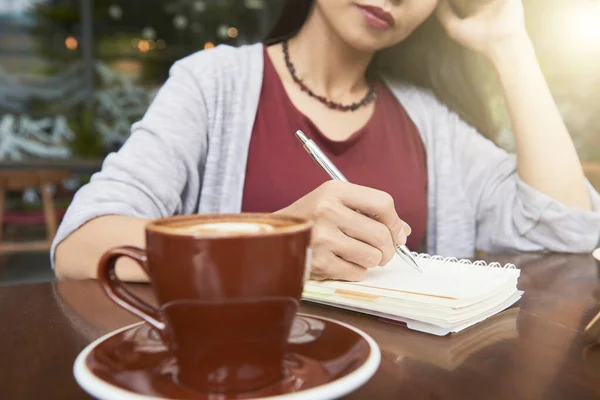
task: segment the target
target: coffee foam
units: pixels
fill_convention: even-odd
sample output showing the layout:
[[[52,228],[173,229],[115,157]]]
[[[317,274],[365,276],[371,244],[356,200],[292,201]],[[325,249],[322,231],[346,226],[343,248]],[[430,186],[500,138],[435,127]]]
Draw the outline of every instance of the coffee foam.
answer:
[[[245,235],[260,234],[278,231],[282,228],[265,222],[255,221],[214,221],[200,222],[196,221],[195,223],[175,224],[162,226],[161,230],[175,234],[186,235]]]
[[[269,224],[256,222],[221,222],[203,223],[177,229],[183,233],[222,233],[226,234],[229,233],[234,234],[239,233],[243,234],[254,233],[261,233],[274,231],[275,227]]]
[[[176,216],[153,221],[145,228],[150,231],[193,236],[239,236],[286,233],[304,230],[312,227],[312,222],[305,219],[282,215],[254,213],[240,213],[236,214],[204,214],[184,216]]]

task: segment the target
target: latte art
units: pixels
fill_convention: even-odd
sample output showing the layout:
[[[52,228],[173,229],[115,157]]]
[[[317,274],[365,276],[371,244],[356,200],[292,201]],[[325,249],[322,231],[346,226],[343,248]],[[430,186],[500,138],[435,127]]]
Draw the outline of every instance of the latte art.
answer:
[[[178,227],[178,232],[190,234],[197,233],[237,234],[258,233],[262,233],[274,231],[275,227],[269,224],[256,222],[241,222],[237,221],[235,222],[231,221],[231,222],[224,221],[220,222],[206,223],[179,228]]]
[[[312,227],[311,221],[291,216],[268,214],[236,213],[238,214],[207,214],[175,216],[153,221],[145,228],[150,231],[194,237],[200,239],[222,238],[232,236],[240,237],[249,236],[273,235],[294,233]]]

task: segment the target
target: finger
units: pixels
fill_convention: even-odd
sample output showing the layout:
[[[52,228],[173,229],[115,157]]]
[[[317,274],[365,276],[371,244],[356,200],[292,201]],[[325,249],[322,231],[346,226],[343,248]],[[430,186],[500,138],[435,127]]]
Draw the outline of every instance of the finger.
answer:
[[[333,218],[342,233],[346,236],[367,245],[368,247],[377,249],[380,252],[379,265],[386,265],[392,258],[395,252],[393,239],[388,227],[380,222],[345,207],[341,207]],[[336,253],[340,256],[348,260],[369,268],[368,264],[355,260],[351,260],[340,253]]]
[[[336,215],[328,221],[323,221],[314,227],[312,238],[313,256],[318,252],[325,251],[330,252],[350,262],[365,268],[372,268],[378,266],[382,261],[383,255],[380,249],[364,242],[348,236],[340,230],[337,221],[342,221],[348,218],[343,216],[346,209],[351,218],[356,213],[341,206],[334,211]],[[390,233],[385,226],[375,221],[369,219],[363,216],[371,223],[380,225],[386,236],[388,241],[387,246],[389,250],[393,249]],[[341,213],[340,209],[344,210]]]
[[[373,268],[382,265],[383,254],[380,249],[364,242],[348,236],[340,230],[336,230],[331,237],[332,242],[331,251],[339,257],[349,262],[360,266],[364,268]],[[388,239],[390,237],[389,232],[387,232]],[[391,247],[391,239],[388,247]]]
[[[315,251],[311,268],[311,279],[318,280],[331,279],[354,282],[363,280],[367,273],[367,269],[343,259],[340,257],[329,251],[323,250]]]
[[[339,200],[347,207],[373,218],[387,226],[391,233],[394,242],[405,240],[410,231],[410,227],[399,218],[396,211],[393,198],[388,193],[378,190],[362,186],[349,184],[341,186],[337,192]]]
[[[438,6],[436,10],[436,14],[438,19],[440,23],[444,28],[449,36],[456,39],[457,38],[462,37],[462,20],[455,12],[450,4],[448,0],[439,0]]]

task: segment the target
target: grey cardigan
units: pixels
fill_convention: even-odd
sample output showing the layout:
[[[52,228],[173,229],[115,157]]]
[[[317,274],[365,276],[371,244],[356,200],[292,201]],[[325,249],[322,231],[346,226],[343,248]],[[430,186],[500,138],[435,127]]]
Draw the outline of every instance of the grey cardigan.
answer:
[[[100,172],[94,174],[90,182],[78,191],[61,224],[51,250],[52,262],[56,245],[81,225],[95,217],[112,214],[152,219],[176,214],[240,212],[248,148],[261,90],[264,60],[261,43],[234,48],[222,45],[214,49],[196,53],[174,63],[170,75],[142,119],[132,126],[131,136],[118,152],[108,155]],[[500,149],[460,119],[429,92],[396,82],[387,82],[418,128],[427,151],[428,197],[427,252],[444,256],[473,257],[475,249],[491,252],[522,251],[588,252],[598,246],[600,235],[600,197],[588,182],[589,191],[593,204],[593,211],[576,210],[565,206],[527,185],[517,174],[515,157]],[[295,132],[280,132],[291,135]]]

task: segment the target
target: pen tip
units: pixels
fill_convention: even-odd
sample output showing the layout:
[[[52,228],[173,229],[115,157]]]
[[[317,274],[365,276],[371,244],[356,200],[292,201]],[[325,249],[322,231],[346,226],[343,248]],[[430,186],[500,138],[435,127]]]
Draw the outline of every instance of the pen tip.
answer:
[[[297,130],[296,132],[296,136],[304,145],[309,140],[306,136],[301,130]]]

